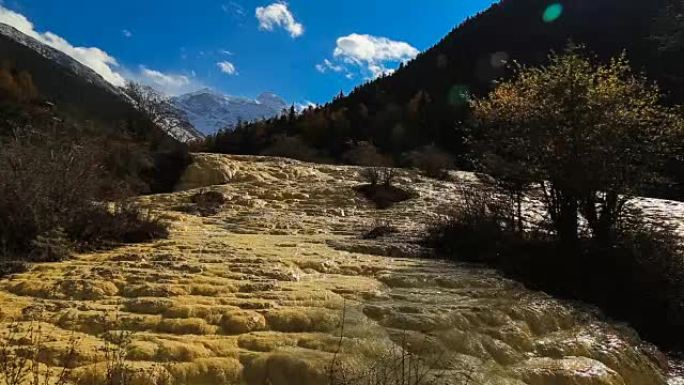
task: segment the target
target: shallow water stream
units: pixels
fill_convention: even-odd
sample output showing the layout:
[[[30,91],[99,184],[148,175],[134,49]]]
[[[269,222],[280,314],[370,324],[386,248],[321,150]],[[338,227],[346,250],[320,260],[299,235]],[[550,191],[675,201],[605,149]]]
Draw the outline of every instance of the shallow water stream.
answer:
[[[357,168],[322,166],[275,159],[200,155],[183,180],[187,188],[224,183],[207,189],[225,194],[230,201],[218,215],[203,217],[182,212],[196,190],[143,198],[141,202],[169,216],[173,222],[172,238],[145,245],[133,245],[106,252],[82,255],[67,262],[35,266],[31,271],[0,282],[0,315],[3,325],[41,323],[49,338],[43,362],[53,366],[75,332],[80,338],[77,373],[93,372],[102,361],[102,315],[106,315],[113,328],[134,332],[127,357],[139,367],[168,362],[173,377],[190,384],[259,384],[286,385],[327,384],[332,359],[354,363],[347,368],[361,368],[401,346],[420,357],[422,366],[429,366],[443,384],[616,385],[666,384],[668,359],[626,326],[608,322],[593,307],[560,301],[542,293],[531,291],[491,270],[474,266],[407,257],[421,250],[407,242],[458,200],[457,184],[430,180],[409,172],[401,172],[397,183],[414,188],[420,198],[378,212],[354,194],[352,187],[360,182]],[[380,218],[401,229],[400,236],[373,241],[359,239]],[[93,376],[81,375],[81,384],[93,383]],[[684,380],[671,377],[670,384],[684,384]],[[474,177],[465,173],[460,176],[467,181]]]

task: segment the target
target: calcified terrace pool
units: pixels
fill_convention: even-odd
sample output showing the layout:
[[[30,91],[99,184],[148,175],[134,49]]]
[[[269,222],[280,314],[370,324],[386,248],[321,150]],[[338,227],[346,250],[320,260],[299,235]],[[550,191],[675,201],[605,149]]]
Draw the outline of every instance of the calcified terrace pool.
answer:
[[[542,293],[531,291],[489,269],[409,257],[421,251],[405,241],[417,235],[421,228],[459,201],[457,182],[432,181],[409,171],[399,171],[398,184],[415,189],[419,197],[382,212],[374,209],[351,190],[361,182],[357,168],[315,165],[274,158],[237,157],[199,154],[185,176],[179,193],[141,198],[141,203],[172,221],[172,236],[167,240],[84,255],[62,263],[34,265],[30,271],[0,282],[0,327],[25,329],[39,325],[46,340],[40,362],[55,366],[75,335],[79,340],[73,366],[80,385],[101,383],[105,331],[124,330],[132,332],[125,356],[136,367],[162,366],[179,382],[191,384],[247,384],[300,385],[329,384],[331,362],[347,371],[361,371],[402,346],[420,358],[436,383],[461,384],[657,385],[667,383],[666,357],[640,340],[630,328],[608,322],[594,308],[560,301]],[[223,193],[229,201],[219,214],[207,217],[182,213],[197,188],[223,182],[203,190]],[[401,230],[402,238],[367,241],[359,237],[379,219],[390,221]],[[656,215],[684,217],[683,207],[651,199],[642,203]],[[460,183],[477,183],[473,175],[459,172]]]

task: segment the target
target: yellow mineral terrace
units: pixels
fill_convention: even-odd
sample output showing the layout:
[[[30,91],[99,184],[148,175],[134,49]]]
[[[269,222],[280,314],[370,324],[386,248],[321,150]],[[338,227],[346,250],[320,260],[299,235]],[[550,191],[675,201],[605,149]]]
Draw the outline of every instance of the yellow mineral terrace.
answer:
[[[473,174],[454,173],[455,181],[434,181],[411,171],[397,171],[397,185],[414,190],[418,197],[380,211],[354,192],[353,187],[362,183],[358,168],[304,163],[285,159],[197,154],[182,180],[177,193],[139,198],[140,203],[172,223],[170,239],[75,256],[66,262],[34,265],[29,271],[0,281],[0,335],[7,337],[9,330],[39,330],[45,341],[38,356],[44,365],[56,367],[72,345],[76,354],[70,365],[77,383],[87,385],[103,384],[107,341],[115,332],[128,331],[124,357],[135,368],[161,367],[179,384],[328,385],[336,375],[347,378],[373,370],[393,356],[410,357],[438,384],[557,385],[658,385],[667,383],[663,354],[640,340],[630,328],[606,321],[595,308],[561,301],[526,288],[489,269],[419,257],[423,251],[413,243],[423,229],[459,202],[458,184],[478,182]],[[204,216],[189,213],[190,198],[199,191],[221,193],[228,201],[217,214]],[[399,228],[399,236],[373,240],[360,239],[380,219]],[[684,215],[684,210],[664,207],[664,216]]]

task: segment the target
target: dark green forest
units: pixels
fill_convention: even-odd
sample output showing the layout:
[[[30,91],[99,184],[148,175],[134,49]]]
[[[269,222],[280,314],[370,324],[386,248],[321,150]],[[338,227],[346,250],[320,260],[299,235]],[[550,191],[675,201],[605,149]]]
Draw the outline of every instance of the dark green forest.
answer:
[[[360,142],[369,142],[400,166],[412,166],[410,152],[434,144],[452,155],[458,168],[468,169],[473,168],[468,138],[472,133],[469,99],[488,93],[499,80],[510,76],[512,64],[537,65],[547,63],[549,53],[562,51],[570,42],[583,45],[600,63],[624,52],[635,71],[643,73],[662,88],[665,103],[675,105],[684,101],[684,57],[678,41],[677,2],[628,0],[575,0],[556,3],[540,0],[504,0],[489,9],[465,21],[434,46],[388,76],[384,76],[357,87],[348,95],[341,94],[328,104],[298,113],[293,110],[277,118],[250,124],[241,124],[234,130],[226,130],[206,139],[205,150],[224,153],[281,155],[312,161],[358,163],[346,156]],[[683,175],[681,159],[673,159],[661,172],[667,180],[643,193],[662,197],[684,199]],[[553,5],[563,10],[557,19],[544,17],[544,12]]]

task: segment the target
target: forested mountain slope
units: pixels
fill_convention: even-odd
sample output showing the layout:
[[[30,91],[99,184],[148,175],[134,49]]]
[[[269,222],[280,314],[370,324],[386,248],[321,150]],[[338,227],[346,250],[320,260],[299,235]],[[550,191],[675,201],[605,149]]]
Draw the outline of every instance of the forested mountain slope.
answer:
[[[636,72],[642,71],[661,86],[667,103],[677,103],[684,99],[684,71],[681,50],[663,50],[654,35],[658,29],[657,20],[666,7],[666,0],[643,1],[637,0],[575,0],[556,3],[542,0],[504,0],[489,9],[465,21],[434,46],[392,74],[359,86],[347,96],[341,95],[325,106],[305,111],[299,116],[284,116],[238,128],[235,132],[223,132],[209,139],[207,146],[210,151],[244,154],[264,153],[297,157],[309,160],[348,160],[345,156],[355,142],[364,141],[370,142],[399,163],[406,162],[408,152],[434,143],[456,156],[461,168],[470,167],[466,138],[468,131],[468,100],[473,96],[481,96],[490,90],[497,80],[509,75],[513,61],[526,65],[544,64],[551,51],[561,51],[570,44],[583,45],[588,53],[603,61],[625,52]],[[285,154],[274,153],[271,148],[298,147]],[[294,142],[281,140],[284,136],[295,137],[302,146],[293,146]],[[303,150],[304,146],[310,147],[313,151]]]

